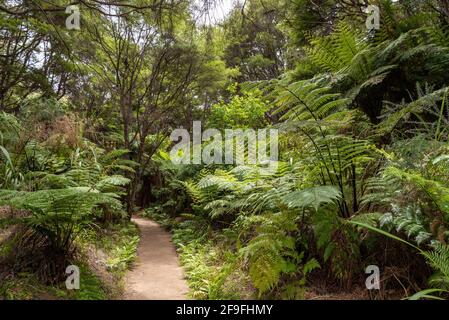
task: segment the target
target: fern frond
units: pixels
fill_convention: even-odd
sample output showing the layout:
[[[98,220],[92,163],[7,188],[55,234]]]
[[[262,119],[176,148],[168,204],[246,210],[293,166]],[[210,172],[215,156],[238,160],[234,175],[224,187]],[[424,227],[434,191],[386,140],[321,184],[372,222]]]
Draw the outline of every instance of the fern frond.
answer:
[[[334,203],[341,198],[341,194],[340,190],[333,186],[320,186],[298,191],[292,192],[283,197],[282,199],[286,204],[290,208],[314,208],[316,211],[322,204],[330,204]]]

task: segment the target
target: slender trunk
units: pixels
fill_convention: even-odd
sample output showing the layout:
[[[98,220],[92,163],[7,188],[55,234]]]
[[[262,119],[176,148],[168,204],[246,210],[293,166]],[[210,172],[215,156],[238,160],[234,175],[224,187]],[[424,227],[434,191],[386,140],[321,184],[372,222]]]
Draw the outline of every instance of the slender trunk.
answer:
[[[121,114],[123,122],[123,127],[124,145],[126,149],[130,149],[129,131],[130,129],[131,114],[132,110],[131,109],[130,100],[128,96],[124,93],[122,93],[120,99],[120,106]]]
[[[133,213],[134,213],[136,197],[140,183],[141,183],[144,173],[145,166],[144,161],[145,146],[146,134],[141,133],[139,145],[137,153],[137,162],[139,165],[133,178],[128,192],[127,203],[127,209],[128,217],[130,220]]]
[[[353,213],[356,213],[358,210],[358,205],[357,192],[356,173],[356,167],[352,162],[351,166],[352,172],[352,180],[353,198]]]
[[[139,185],[142,179],[142,176],[143,170],[139,167],[136,171],[134,178],[131,183],[128,191],[127,202],[127,209],[128,219],[131,219],[133,212],[134,214],[135,208],[135,200]]]

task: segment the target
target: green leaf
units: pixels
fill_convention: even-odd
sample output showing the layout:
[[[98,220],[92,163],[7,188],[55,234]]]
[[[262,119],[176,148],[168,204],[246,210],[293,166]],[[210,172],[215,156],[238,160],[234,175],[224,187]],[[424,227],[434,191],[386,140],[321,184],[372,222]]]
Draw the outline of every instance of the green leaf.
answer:
[[[0,146],[0,150],[4,156],[7,162],[12,169],[13,167],[13,166],[11,158],[9,152],[2,146]]]
[[[306,189],[299,191],[292,192],[282,197],[283,202],[290,208],[314,208],[316,211],[321,205],[334,203],[341,198],[341,193],[336,187],[332,186],[319,186]]]
[[[428,299],[439,300],[446,300],[442,298],[437,296],[431,295],[428,294],[435,293],[447,293],[448,291],[441,289],[427,289],[416,293],[413,295],[407,298],[409,300],[419,300],[424,298]]]

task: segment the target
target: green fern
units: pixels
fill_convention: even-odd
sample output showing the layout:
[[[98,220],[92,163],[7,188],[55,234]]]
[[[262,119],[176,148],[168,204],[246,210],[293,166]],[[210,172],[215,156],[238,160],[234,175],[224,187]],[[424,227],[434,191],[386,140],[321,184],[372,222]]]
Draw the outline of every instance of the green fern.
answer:
[[[322,186],[318,187],[315,187],[299,191],[295,191],[287,194],[282,199],[289,208],[313,208],[316,210],[324,204],[331,204],[336,202],[334,201],[341,199],[341,195],[340,191],[336,188],[332,186]]]
[[[424,221],[423,215],[419,207],[415,205],[411,205],[404,207],[400,207],[393,204],[392,207],[392,213],[387,213],[380,217],[379,221],[381,226],[384,227],[395,228],[397,232],[404,232],[408,238],[413,238],[419,246],[432,238],[432,233],[428,232],[425,226],[429,224]]]
[[[259,296],[273,289],[278,283],[282,274],[287,273],[295,272],[296,268],[294,262],[297,255],[295,248],[295,239],[288,235],[288,231],[296,230],[296,226],[291,219],[289,215],[279,213],[271,215],[267,215],[259,219],[261,223],[257,228],[257,236],[250,240],[248,244],[239,251],[249,261],[249,274],[254,285],[259,291]]]
[[[114,194],[105,194],[91,191],[89,188],[68,188],[66,189],[44,190],[32,192],[0,190],[0,205],[7,205],[19,210],[24,210],[29,213],[28,215],[16,217],[0,219],[0,224],[7,225],[14,225],[16,224],[25,225],[46,238],[50,245],[58,252],[68,252],[72,248],[72,244],[77,234],[82,226],[93,222],[95,215],[94,209],[102,206],[106,206],[115,211],[121,210],[122,206],[120,202]]]
[[[434,287],[447,290],[449,291],[449,246],[438,243],[434,245],[434,250],[430,252],[426,252],[425,256],[432,267],[438,272],[429,279],[429,284]]]

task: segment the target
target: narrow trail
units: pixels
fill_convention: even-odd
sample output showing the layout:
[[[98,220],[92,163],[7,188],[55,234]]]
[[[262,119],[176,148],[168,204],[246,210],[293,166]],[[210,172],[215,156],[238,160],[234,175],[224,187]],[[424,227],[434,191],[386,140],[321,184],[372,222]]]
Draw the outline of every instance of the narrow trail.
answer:
[[[135,218],[131,219],[138,225],[141,233],[141,237],[137,252],[139,256],[133,267],[126,276],[125,281],[125,287],[124,300],[170,300],[187,299],[188,286],[184,278],[182,269],[179,264],[178,257],[173,244],[169,233],[164,230],[156,222],[141,218]]]

